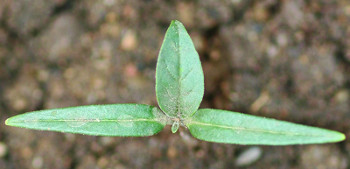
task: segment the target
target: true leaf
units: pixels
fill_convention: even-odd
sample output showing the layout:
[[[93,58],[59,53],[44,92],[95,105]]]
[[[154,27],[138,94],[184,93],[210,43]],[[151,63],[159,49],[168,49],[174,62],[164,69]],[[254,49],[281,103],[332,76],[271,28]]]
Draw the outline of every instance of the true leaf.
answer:
[[[312,144],[321,143],[336,142],[344,140],[345,138],[344,134],[334,131],[313,127],[267,118],[249,115],[230,111],[210,109],[201,109],[193,115],[191,118],[185,122],[193,136],[202,140],[214,142],[238,144],[255,145],[279,145],[302,144]]]
[[[6,120],[6,125],[7,125],[32,129],[53,131],[74,133],[91,135],[108,136],[148,136],[156,134],[163,129],[165,125],[164,120],[165,115],[160,112],[160,110],[152,106],[137,104],[112,104],[108,105],[94,105],[74,107],[53,109],[30,112],[12,117]]]
[[[203,97],[204,91],[204,78],[200,60],[191,39],[183,25],[178,21],[172,21],[166,33],[158,58],[156,73],[156,95],[159,106],[168,116],[181,118],[185,118],[192,115],[198,108]]]

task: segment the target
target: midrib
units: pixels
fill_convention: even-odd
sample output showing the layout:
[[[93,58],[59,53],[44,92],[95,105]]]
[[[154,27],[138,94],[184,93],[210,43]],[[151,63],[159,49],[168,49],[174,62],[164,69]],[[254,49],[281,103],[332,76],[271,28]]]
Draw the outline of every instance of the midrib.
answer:
[[[179,87],[178,90],[176,110],[177,117],[181,117],[182,114],[181,109],[182,111],[181,102],[182,86],[181,79],[182,75],[181,70],[181,57],[180,40],[180,32],[178,27],[176,23],[175,25],[177,38],[177,43],[176,50],[175,50],[178,56],[178,62],[177,66],[178,74],[178,79],[177,79]]]
[[[231,126],[215,124],[206,123],[195,121],[191,121],[189,125],[195,124],[204,126],[215,127],[234,130],[248,131],[255,132],[266,133],[278,135],[282,135],[299,136],[309,136],[320,137],[324,135],[311,134],[308,134],[292,132],[279,131],[275,131],[260,129],[252,128],[248,128],[236,126]]]
[[[149,122],[158,122],[157,120],[149,119],[101,119],[95,118],[97,119],[47,119],[29,120],[25,120],[13,122],[10,123],[19,123],[36,122],[94,122],[98,123],[105,122],[142,122],[140,121]]]

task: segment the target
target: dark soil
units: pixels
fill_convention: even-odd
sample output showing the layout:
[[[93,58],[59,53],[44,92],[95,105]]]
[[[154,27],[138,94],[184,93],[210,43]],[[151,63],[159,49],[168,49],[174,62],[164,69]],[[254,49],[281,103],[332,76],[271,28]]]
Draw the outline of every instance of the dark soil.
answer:
[[[350,135],[350,1],[346,0],[331,1],[327,0],[308,1],[248,0],[208,0],[186,1],[144,0],[120,0],[78,1],[60,0],[51,1],[43,0],[0,0],[0,168],[10,169],[15,168],[77,168],[81,169],[96,168],[209,168],[217,169],[236,168],[294,168],[343,169],[350,168],[350,141],[333,144],[273,147],[269,146],[252,147],[204,142],[194,139],[184,127],[177,134],[171,134],[169,126],[156,136],[140,138],[99,137],[28,130],[4,126],[4,120],[10,116],[34,110],[93,104],[124,103],[140,103],[157,105],[154,88],[155,82],[155,69],[158,52],[167,27],[172,19],[177,19],[183,22],[190,34],[200,55],[205,75],[205,95],[201,107],[208,107],[224,109],[273,118],[340,131]]]

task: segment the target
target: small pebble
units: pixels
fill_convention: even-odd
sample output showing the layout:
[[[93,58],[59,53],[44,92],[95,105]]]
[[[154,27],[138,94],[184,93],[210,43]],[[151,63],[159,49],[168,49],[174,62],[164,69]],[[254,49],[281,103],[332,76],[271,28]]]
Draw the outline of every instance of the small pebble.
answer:
[[[177,155],[177,151],[175,147],[174,146],[170,146],[167,152],[168,157],[171,158],[175,158]]]
[[[104,0],[103,3],[107,6],[112,6],[116,3],[115,0]]]
[[[349,91],[345,89],[342,89],[337,92],[336,93],[334,97],[335,101],[338,103],[346,103],[349,99],[350,98],[349,95]]]
[[[43,160],[42,157],[38,156],[34,158],[32,162],[32,167],[35,168],[42,168],[43,164]]]
[[[251,164],[255,162],[261,157],[262,153],[262,149],[259,147],[251,147],[241,153],[237,158],[235,162],[237,166],[241,167],[242,166],[246,166]]]
[[[109,163],[108,159],[104,157],[102,157],[98,159],[97,163],[98,167],[102,168],[106,168],[106,167]]]
[[[104,146],[109,146],[113,145],[114,141],[114,139],[110,137],[101,137],[100,139],[100,143]]]
[[[125,73],[127,77],[134,77],[136,76],[138,72],[137,67],[133,64],[127,64],[125,67]]]
[[[136,48],[137,44],[137,41],[135,33],[132,31],[128,31],[125,35],[123,39],[122,38],[121,47],[122,49],[128,51],[130,51]]]
[[[5,143],[1,142],[0,143],[0,158],[4,157],[7,153],[7,147]]]

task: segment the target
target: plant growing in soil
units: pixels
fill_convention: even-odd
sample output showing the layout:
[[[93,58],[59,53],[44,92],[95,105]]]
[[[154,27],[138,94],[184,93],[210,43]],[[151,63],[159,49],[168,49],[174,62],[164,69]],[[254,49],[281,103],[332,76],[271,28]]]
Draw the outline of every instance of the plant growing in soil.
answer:
[[[204,78],[200,60],[190,37],[181,22],[176,21],[172,21],[167,31],[159,54],[156,71],[156,96],[160,109],[154,106],[139,104],[122,104],[94,105],[63,108],[35,111],[12,117],[6,120],[6,125],[33,129],[102,136],[151,136],[161,131],[165,125],[172,125],[171,130],[174,134],[178,129],[180,125],[189,129],[190,133],[198,139],[212,142],[238,144],[255,145],[280,145],[303,144],[311,144],[335,142],[341,141],[345,139],[345,135],[339,132],[282,121],[224,110],[212,109],[198,109],[204,94]]]

